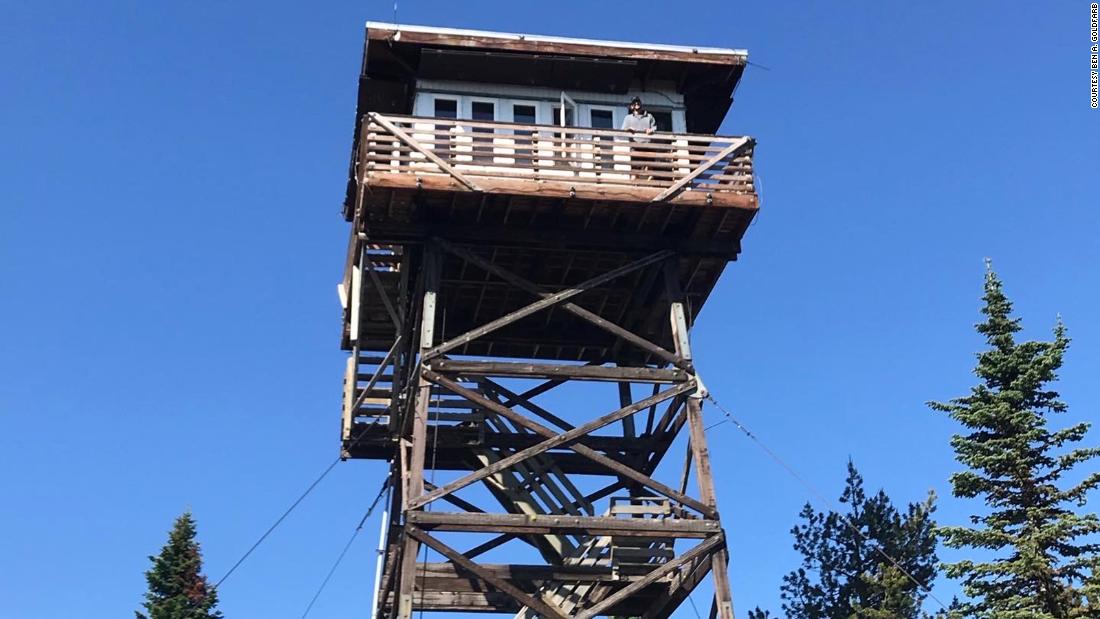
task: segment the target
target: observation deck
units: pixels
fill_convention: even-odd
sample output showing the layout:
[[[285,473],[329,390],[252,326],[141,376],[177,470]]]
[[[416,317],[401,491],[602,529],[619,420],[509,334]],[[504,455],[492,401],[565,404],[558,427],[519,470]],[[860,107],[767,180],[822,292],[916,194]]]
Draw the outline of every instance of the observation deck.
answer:
[[[642,142],[629,131],[392,115],[371,112],[361,124],[354,174],[361,187],[355,206],[364,231],[350,242],[349,260],[364,247],[378,268],[372,276],[387,294],[370,296],[360,325],[364,349],[388,350],[395,335],[383,298],[398,298],[403,279],[399,265],[402,245],[438,238],[463,246],[492,265],[521,276],[537,290],[558,290],[583,283],[599,274],[625,266],[641,254],[665,249],[675,253],[691,321],[700,310],[727,262],[736,258],[742,237],[758,208],[752,170],[753,139],[657,131]],[[553,311],[535,320],[523,320],[461,347],[455,354],[591,361],[605,359],[618,340],[567,312]],[[449,310],[445,328],[450,333],[464,332],[492,317],[502,316],[529,303],[530,295],[517,295],[510,284],[457,260],[444,261],[441,293]],[[594,285],[575,303],[663,345],[672,345],[667,319],[655,298],[664,292],[644,269],[624,278]]]

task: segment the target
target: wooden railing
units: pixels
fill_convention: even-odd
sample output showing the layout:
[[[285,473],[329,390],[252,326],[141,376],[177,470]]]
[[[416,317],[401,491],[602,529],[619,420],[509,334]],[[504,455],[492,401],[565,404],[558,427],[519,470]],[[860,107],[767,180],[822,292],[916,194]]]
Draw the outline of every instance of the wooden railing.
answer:
[[[448,177],[449,184],[473,191],[494,190],[507,180],[510,187],[523,188],[524,182],[537,181],[540,186],[566,187],[571,193],[600,188],[632,191],[633,199],[652,201],[672,200],[689,192],[707,201],[722,196],[754,196],[751,138],[669,133],[635,134],[627,131],[388,115],[369,113],[363,122],[358,155],[361,181],[366,182],[395,174],[417,179],[416,184],[433,176]]]

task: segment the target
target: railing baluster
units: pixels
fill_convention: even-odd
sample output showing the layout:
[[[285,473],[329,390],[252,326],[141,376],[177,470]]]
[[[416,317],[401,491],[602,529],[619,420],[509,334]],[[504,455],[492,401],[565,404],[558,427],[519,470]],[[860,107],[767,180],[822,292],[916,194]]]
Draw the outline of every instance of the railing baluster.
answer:
[[[645,147],[648,159],[643,174],[631,160],[631,152],[636,146],[629,132],[615,130],[437,118],[370,114],[364,126],[360,164],[368,173],[426,174],[465,177],[530,179],[637,189],[653,186],[658,197],[669,198],[682,191],[720,192],[742,194],[753,194],[751,141],[743,146],[744,138],[688,134],[654,133]]]

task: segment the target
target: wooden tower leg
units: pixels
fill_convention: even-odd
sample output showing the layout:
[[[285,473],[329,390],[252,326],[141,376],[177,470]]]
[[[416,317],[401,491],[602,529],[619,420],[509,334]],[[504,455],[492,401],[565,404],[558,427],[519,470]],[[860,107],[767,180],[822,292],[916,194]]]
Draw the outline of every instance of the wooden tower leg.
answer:
[[[687,407],[691,447],[702,501],[712,507],[716,506],[714,487],[702,417],[702,399],[693,397],[689,399]],[[712,569],[715,593],[714,604],[717,614],[711,613],[721,619],[734,619],[732,599],[728,577],[728,553],[724,545],[712,555]]]
[[[694,464],[701,501],[709,507],[716,508],[717,504],[702,414],[702,394],[695,394],[687,400],[687,411],[689,428],[690,456]],[[665,263],[665,282],[670,301],[670,322],[677,355],[691,362],[692,354],[682,292],[674,262],[670,261]],[[734,619],[732,599],[728,577],[728,554],[724,541],[721,547],[711,555],[712,570],[715,590],[711,616],[720,619]]]
[[[424,461],[426,453],[428,410],[431,398],[432,384],[421,374],[418,379],[413,412],[408,464],[403,468],[405,477],[402,481],[406,489],[402,513],[404,525],[404,544],[400,569],[397,615],[399,619],[410,619],[414,608],[413,594],[416,580],[417,560],[421,542],[409,532],[408,514],[412,510],[411,503],[424,494]],[[421,354],[433,347],[437,297],[440,277],[440,260],[434,245],[429,242],[424,250],[422,317],[420,327],[419,347]]]

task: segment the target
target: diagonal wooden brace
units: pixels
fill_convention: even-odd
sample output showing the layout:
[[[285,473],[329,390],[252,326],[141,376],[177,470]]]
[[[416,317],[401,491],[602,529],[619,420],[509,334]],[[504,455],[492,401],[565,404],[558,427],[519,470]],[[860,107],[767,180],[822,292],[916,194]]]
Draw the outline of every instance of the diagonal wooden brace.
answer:
[[[618,475],[632,480],[643,486],[686,506],[691,507],[708,518],[716,518],[717,512],[714,508],[682,493],[634,469],[600,453],[582,444],[572,443],[563,446],[603,466]],[[422,375],[429,380],[446,388],[456,395],[506,417],[530,430],[547,438],[555,438],[558,433],[476,392],[466,388],[452,380],[425,369]],[[693,381],[684,385],[695,385]]]
[[[402,321],[392,303],[383,285],[377,272],[375,264],[371,261],[367,254],[365,248],[362,253],[362,263],[369,276],[371,281],[377,292],[395,328],[399,331],[402,327]]]
[[[375,372],[370,379],[367,385],[362,391],[351,408],[352,416],[361,407],[366,400],[370,392],[383,375],[386,369],[393,359],[402,341],[402,336],[398,335],[393,344],[382,360],[379,364]]]
[[[457,551],[429,535],[417,526],[410,524],[405,524],[405,531],[408,535],[418,540],[446,557],[458,567],[483,580],[493,587],[515,599],[520,604],[538,612],[542,616],[554,619],[568,619],[566,616],[542,600],[531,596],[506,580],[481,567]]]
[[[690,381],[661,392],[644,400],[621,408],[595,420],[560,434],[555,434],[542,442],[508,456],[409,502],[409,509],[415,509],[517,464],[557,447],[566,446],[570,443],[601,428],[634,414],[650,406],[695,389],[695,381]],[[429,371],[424,371],[423,375],[432,381],[441,376]]]
[[[525,317],[559,304],[590,289],[670,257],[674,252],[663,250],[578,284],[568,289],[552,294],[540,294],[542,299],[440,344],[422,354],[422,360],[429,360],[515,322]]]
[[[724,543],[724,534],[713,535],[679,557],[662,565],[648,574],[643,578],[635,581],[577,615],[577,619],[591,619],[604,613],[615,605],[641,590],[643,588],[652,584],[665,575],[700,556],[705,553],[709,553],[715,548]]]
[[[382,126],[416,152],[420,153],[446,173],[471,190],[477,192],[482,192],[481,188],[468,178],[455,169],[431,150],[426,148],[406,132],[380,114],[374,113],[367,113],[368,122],[375,122]]]
[[[693,371],[691,364],[674,353],[590,311],[572,303],[564,303],[561,308],[625,341],[630,343],[664,361],[689,372]],[[541,290],[538,286],[526,279],[496,265],[466,250],[441,239],[434,239],[442,249],[465,260],[502,279],[538,297],[545,298],[552,295]]]
[[[671,611],[675,609],[684,599],[688,597],[710,572],[712,565],[711,557],[703,557],[692,562],[692,566],[688,567],[685,574],[678,579],[678,584],[674,584],[670,589],[662,593],[652,604],[650,608],[640,619],[668,619]]]
[[[651,202],[659,202],[664,201],[682,192],[691,182],[727,157],[735,156],[745,149],[751,146],[754,142],[752,138],[744,137],[729,145],[713,157],[703,162],[690,173],[669,187],[653,198]]]
[[[483,390],[487,387],[490,392],[503,397],[503,405],[510,407],[520,406],[546,421],[554,424],[564,431],[574,430],[574,426],[544,408],[532,402],[529,398],[522,394],[517,394],[496,382],[484,377],[479,377]]]

